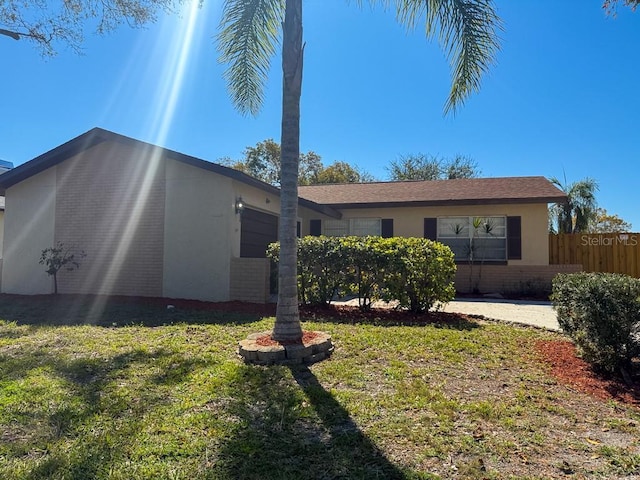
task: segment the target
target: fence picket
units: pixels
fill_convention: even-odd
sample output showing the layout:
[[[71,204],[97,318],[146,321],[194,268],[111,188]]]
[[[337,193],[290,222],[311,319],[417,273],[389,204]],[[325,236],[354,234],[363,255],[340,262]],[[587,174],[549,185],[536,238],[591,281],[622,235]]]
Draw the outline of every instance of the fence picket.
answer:
[[[549,234],[549,264],[582,264],[584,271],[620,273],[640,278],[640,233],[583,234],[579,233],[576,234]]]

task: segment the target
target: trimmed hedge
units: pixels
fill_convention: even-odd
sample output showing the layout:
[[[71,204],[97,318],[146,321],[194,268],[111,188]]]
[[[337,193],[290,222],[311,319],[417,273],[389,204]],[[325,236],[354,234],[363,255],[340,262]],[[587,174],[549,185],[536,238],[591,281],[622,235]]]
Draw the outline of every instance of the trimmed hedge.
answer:
[[[439,303],[443,304],[453,300],[455,293],[454,281],[456,268],[452,251],[449,247],[431,240],[419,238],[406,238],[396,237],[389,240],[387,257],[390,263],[383,281],[383,300],[397,300],[401,307],[407,308],[411,311],[417,313],[427,311]]]
[[[454,282],[455,270],[454,255],[448,246],[427,239],[398,237],[384,238],[375,236],[365,237],[314,237],[308,236],[298,240],[298,276],[300,301],[307,304],[329,304],[336,294],[352,294],[358,297],[360,307],[367,310],[376,299],[397,300],[399,305],[416,313],[423,312],[453,299],[455,294]],[[279,253],[279,244],[270,244],[267,255],[277,262]]]
[[[620,370],[624,372],[629,368],[634,357],[640,356],[640,280],[625,275],[602,273],[578,273],[574,274],[559,274],[554,278],[551,299],[557,313],[559,325],[574,341],[583,358],[597,368],[611,373]]]

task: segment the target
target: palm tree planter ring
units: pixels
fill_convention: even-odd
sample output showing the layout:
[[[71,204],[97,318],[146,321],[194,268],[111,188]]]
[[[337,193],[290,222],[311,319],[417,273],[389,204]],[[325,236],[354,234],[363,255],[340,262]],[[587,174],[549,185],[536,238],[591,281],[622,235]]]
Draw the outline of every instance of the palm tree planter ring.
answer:
[[[271,331],[250,334],[246,339],[239,342],[237,354],[247,363],[264,365],[281,364],[311,364],[328,358],[334,349],[331,337],[328,333],[316,331],[304,331],[300,341],[280,342],[273,340]]]

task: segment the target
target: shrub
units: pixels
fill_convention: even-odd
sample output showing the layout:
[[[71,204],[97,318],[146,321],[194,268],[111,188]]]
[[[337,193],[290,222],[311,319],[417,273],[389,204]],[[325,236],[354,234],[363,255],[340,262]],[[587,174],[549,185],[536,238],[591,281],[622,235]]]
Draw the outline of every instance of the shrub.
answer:
[[[364,310],[370,309],[372,302],[380,298],[380,291],[386,269],[389,261],[384,246],[389,241],[378,236],[359,237],[351,236],[340,239],[345,258],[349,266],[345,276],[346,283],[345,287],[347,292],[357,295],[360,308]]]
[[[306,304],[327,305],[345,283],[345,273],[348,267],[339,238],[322,236],[317,237],[307,236],[298,240],[298,282],[300,301]],[[267,256],[277,262],[279,258],[279,243],[272,243],[267,250]]]
[[[419,238],[405,238],[395,237],[386,241],[386,254],[389,260],[384,280],[384,297],[389,300],[393,299],[398,301],[400,306],[406,308],[415,313],[425,312],[435,306],[451,301],[455,295],[454,279],[456,270],[453,253],[449,247],[431,240]]]
[[[453,254],[449,247],[427,239],[395,237],[391,238],[371,237],[308,237],[298,240],[298,283],[301,302],[309,304],[328,304],[337,293],[352,293],[358,296],[360,308],[369,309],[372,301],[378,298],[399,301],[400,306],[407,308],[416,313],[427,311],[438,303],[445,303],[453,299],[455,292],[454,284],[455,266]],[[279,254],[279,243],[269,245],[267,256],[277,262]]]
[[[583,358],[597,368],[611,373],[620,370],[624,373],[631,365],[632,359],[640,354],[640,280],[625,275],[601,273],[579,273],[575,274],[560,274],[554,278],[551,299],[557,312],[559,325],[574,341]]]
[[[68,271],[72,271],[80,267],[80,262],[86,255],[84,251],[74,252],[73,249],[62,242],[58,242],[55,246],[42,250],[39,264],[46,266],[45,272],[49,275],[53,277],[54,283],[54,294],[58,294],[58,272],[62,269]]]

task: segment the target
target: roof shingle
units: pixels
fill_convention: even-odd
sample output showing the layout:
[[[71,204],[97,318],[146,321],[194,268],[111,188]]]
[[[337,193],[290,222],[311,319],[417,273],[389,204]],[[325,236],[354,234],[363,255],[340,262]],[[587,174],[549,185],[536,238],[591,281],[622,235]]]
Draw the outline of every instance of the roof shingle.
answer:
[[[566,195],[543,176],[523,177],[482,178],[426,181],[379,182],[354,184],[336,184],[303,186],[299,187],[299,196],[320,204],[345,208],[370,208],[386,206],[414,205],[418,206],[523,203],[550,203],[566,201]]]

